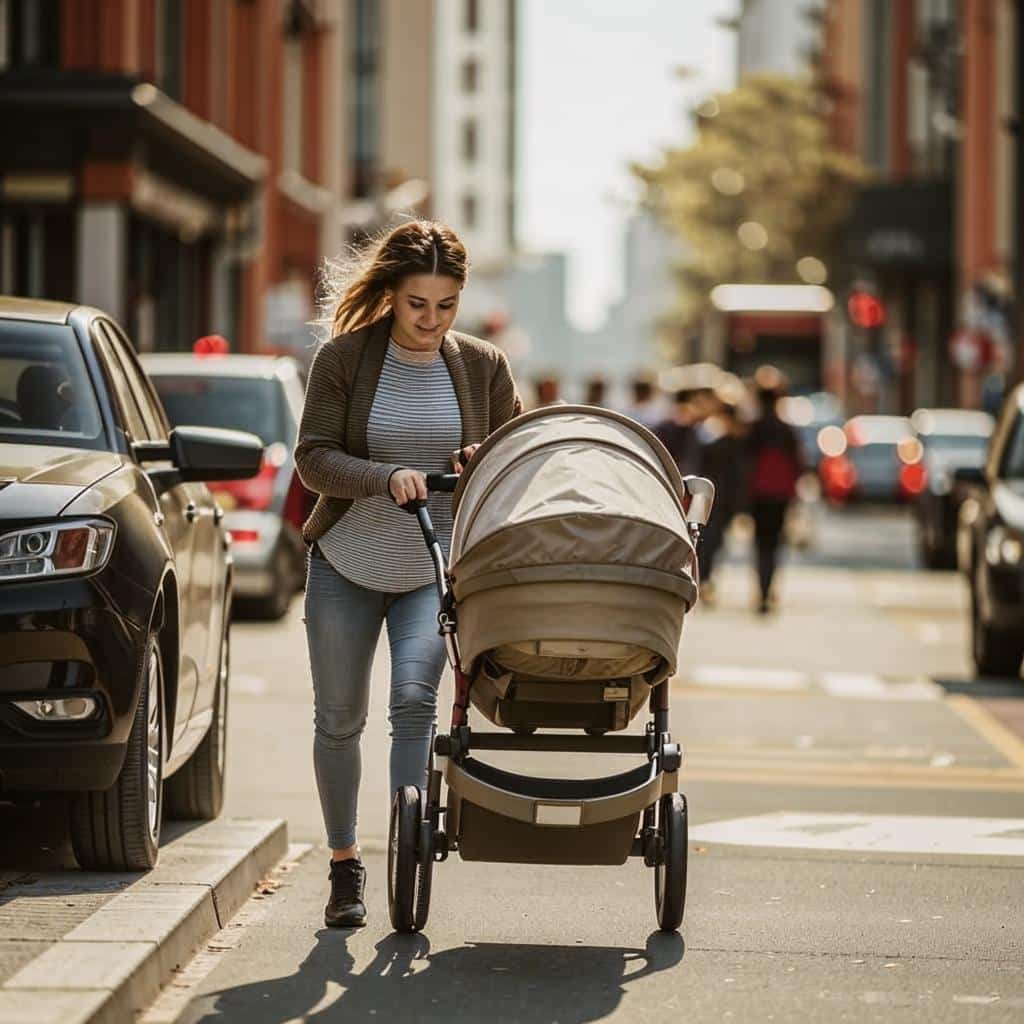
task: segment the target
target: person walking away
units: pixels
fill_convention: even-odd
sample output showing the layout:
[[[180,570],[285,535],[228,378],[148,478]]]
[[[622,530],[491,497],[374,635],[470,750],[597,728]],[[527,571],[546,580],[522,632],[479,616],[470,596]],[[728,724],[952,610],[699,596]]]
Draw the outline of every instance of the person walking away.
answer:
[[[391,725],[390,792],[411,784],[425,789],[429,750],[434,732],[437,690],[446,656],[436,621],[439,608],[434,569],[416,518],[399,507],[414,499],[427,499],[437,535],[447,552],[452,528],[451,495],[427,493],[425,473],[450,471],[461,454],[468,459],[491,432],[523,410],[505,355],[492,344],[452,330],[469,267],[465,248],[450,228],[424,220],[403,224],[328,279],[327,303],[333,337],[319,348],[310,371],[295,457],[299,479],[319,497],[302,530],[309,552],[305,618],[314,696],[314,767],[330,856],[330,893],[323,919],[329,928],[365,925],[365,871],[360,859],[356,833],[361,738],[367,715],[373,658],[382,625],[386,624],[391,656],[389,719]]]
[[[749,467],[748,493],[753,521],[759,594],[758,613],[767,614],[774,605],[772,587],[776,571],[787,510],[796,495],[797,482],[804,468],[798,436],[793,428],[781,419],[778,412],[778,404],[784,393],[784,381],[780,372],[772,366],[758,368],[754,378],[761,415],[752,425],[747,440],[747,463]]]
[[[674,393],[672,413],[656,425],[654,429],[655,434],[669,452],[683,476],[696,473],[700,465],[700,453],[697,426],[700,420],[699,410],[695,392],[690,389],[682,389]]]
[[[718,413],[710,417],[703,426],[700,473],[716,485],[714,512],[702,533],[699,553],[701,590],[701,600],[713,605],[715,598],[713,575],[716,558],[723,545],[729,524],[744,505],[746,484],[746,426],[735,403],[721,399]]]

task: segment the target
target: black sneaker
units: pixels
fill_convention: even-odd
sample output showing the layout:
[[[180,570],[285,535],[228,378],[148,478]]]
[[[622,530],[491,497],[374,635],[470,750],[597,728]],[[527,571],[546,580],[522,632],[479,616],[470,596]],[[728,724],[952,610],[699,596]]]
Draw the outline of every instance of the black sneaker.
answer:
[[[327,927],[345,928],[362,927],[366,922],[366,909],[363,899],[365,891],[365,869],[359,858],[331,862],[329,877],[331,882],[331,894],[325,909],[324,921]]]

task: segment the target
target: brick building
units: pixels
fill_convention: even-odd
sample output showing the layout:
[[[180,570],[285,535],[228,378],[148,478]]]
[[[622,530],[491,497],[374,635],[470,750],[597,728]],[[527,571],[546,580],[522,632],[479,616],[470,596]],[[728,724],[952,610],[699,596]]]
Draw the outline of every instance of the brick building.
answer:
[[[885,302],[887,322],[878,333],[851,338],[851,358],[875,366],[881,379],[879,405],[894,410],[908,410],[916,405],[954,403],[974,406],[996,398],[1005,378],[1021,374],[1014,356],[1008,299],[1020,271],[1016,225],[1021,216],[1015,111],[1019,109],[1019,6],[1016,0],[829,0],[825,10],[822,68],[830,95],[833,140],[863,160],[872,177],[862,190],[851,219],[848,276],[876,289]]]

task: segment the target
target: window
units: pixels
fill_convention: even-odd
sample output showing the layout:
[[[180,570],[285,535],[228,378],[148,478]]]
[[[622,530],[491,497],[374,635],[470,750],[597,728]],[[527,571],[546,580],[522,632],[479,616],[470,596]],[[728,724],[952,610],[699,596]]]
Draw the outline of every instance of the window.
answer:
[[[133,350],[130,344],[112,323],[103,320],[102,328],[112,347],[113,353],[120,363],[142,417],[148,440],[165,440],[168,432],[166,420],[158,400],[150,384],[138,364]]]
[[[471,95],[477,91],[479,85],[478,78],[479,71],[477,62],[472,59],[468,59],[462,64],[461,79],[461,84],[463,92]]]
[[[464,0],[464,25],[466,33],[476,33],[479,29],[479,4],[478,0]]]
[[[185,31],[183,4],[177,0],[158,0],[157,25],[157,81],[162,91],[175,100],[180,100],[182,91],[183,65],[183,44]]]
[[[378,0],[353,0],[352,99],[351,116],[353,150],[351,191],[354,198],[365,198],[371,194],[376,183],[376,174],[379,155],[379,40],[380,34]]]
[[[477,201],[475,195],[468,193],[462,197],[462,216],[463,228],[472,229],[476,227],[477,217]]]
[[[478,135],[477,122],[473,119],[468,119],[463,122],[462,131],[462,142],[461,144],[463,160],[469,163],[475,162],[478,155]]]
[[[284,45],[284,82],[282,112],[283,118],[283,164],[286,171],[302,172],[302,165],[304,100],[303,93],[303,41],[301,36],[291,36],[286,38]]]
[[[148,439],[146,427],[139,407],[134,398],[131,386],[123,368],[113,351],[108,335],[101,328],[99,320],[92,325],[92,335],[94,343],[106,371],[114,404],[119,410],[119,420],[129,442]]]
[[[9,67],[46,67],[55,68],[60,66],[60,0],[0,0],[0,70]]]

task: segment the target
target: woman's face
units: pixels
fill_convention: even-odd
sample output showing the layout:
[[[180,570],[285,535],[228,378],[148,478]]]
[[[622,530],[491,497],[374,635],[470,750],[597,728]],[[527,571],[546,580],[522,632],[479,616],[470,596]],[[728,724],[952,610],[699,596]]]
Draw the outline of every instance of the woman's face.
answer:
[[[404,279],[392,295],[392,306],[394,314],[393,334],[396,342],[409,349],[428,350],[439,348],[445,333],[454,322],[458,309],[461,285],[455,278],[443,275],[417,274]]]

